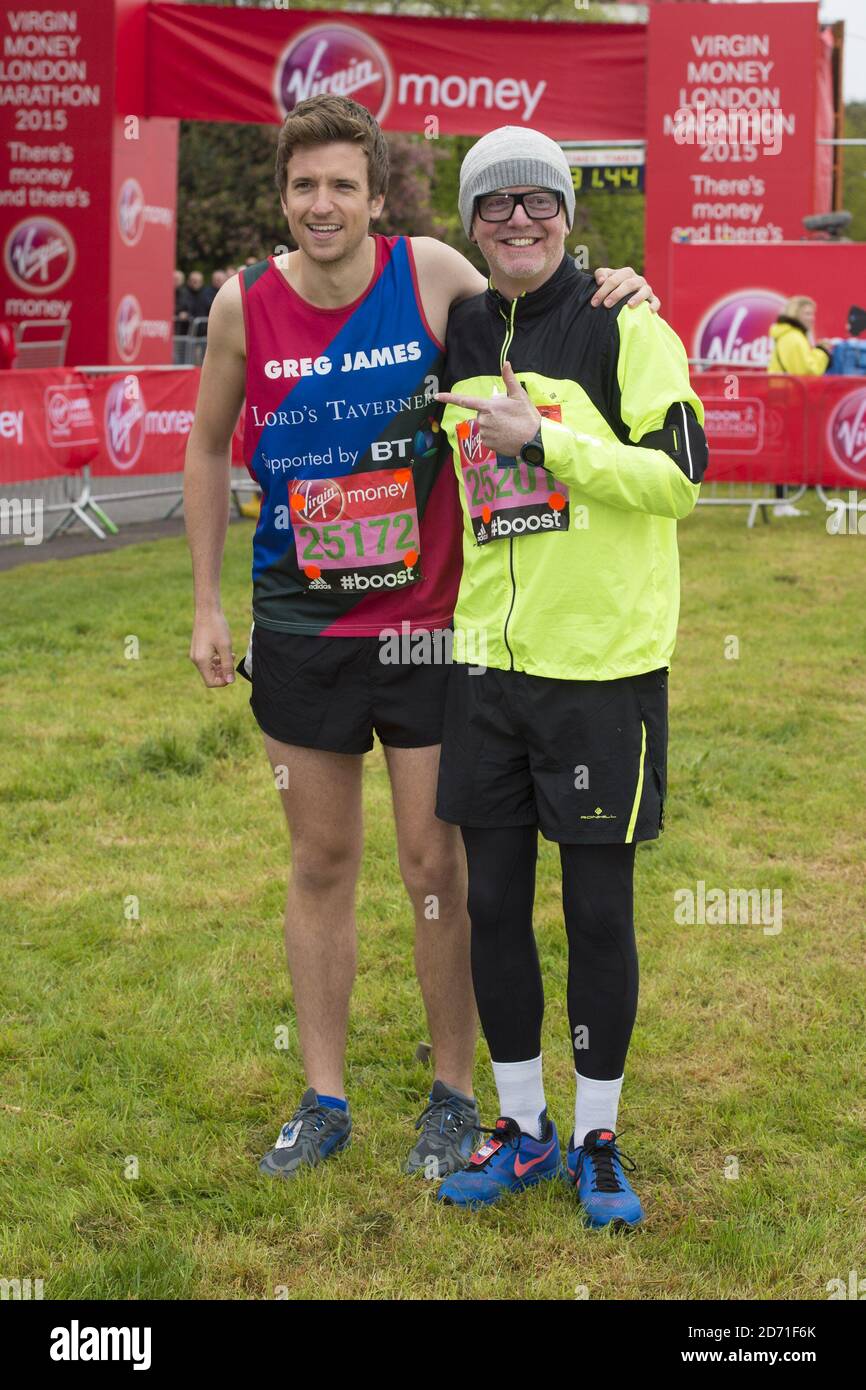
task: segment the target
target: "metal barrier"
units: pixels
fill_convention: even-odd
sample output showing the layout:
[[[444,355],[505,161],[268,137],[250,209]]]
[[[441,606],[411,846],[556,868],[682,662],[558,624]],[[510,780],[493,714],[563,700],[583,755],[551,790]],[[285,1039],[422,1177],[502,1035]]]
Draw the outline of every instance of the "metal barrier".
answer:
[[[189,366],[200,367],[203,361],[207,343],[207,326],[208,320],[206,316],[200,316],[191,321],[188,334],[177,334],[173,335],[173,362],[175,366]]]
[[[16,356],[15,370],[26,370],[64,366],[68,340],[71,328],[71,320],[33,320],[19,323],[15,331]]]
[[[4,500],[39,503],[42,516],[60,514],[60,519],[45,538],[49,539],[65,530],[77,520],[81,522],[100,539],[105,539],[105,532],[116,533],[118,528],[94,501],[91,495],[89,469],[85,468],[74,473],[63,474],[33,481],[3,485]]]
[[[170,519],[183,504],[183,472],[138,475],[111,480],[112,491],[98,491],[99,484],[110,481],[92,478],[90,467],[85,466],[75,472],[14,486],[4,490],[10,497],[18,495],[42,502],[42,515],[57,515],[58,519],[46,539],[60,535],[77,521],[83,524],[100,540],[118,533],[118,524],[104,508],[148,503],[163,498],[173,499],[167,509],[137,505],[138,520]],[[241,516],[241,499],[259,490],[245,468],[232,466],[230,472],[230,497],[237,515]],[[128,364],[81,365],[75,369],[86,376],[124,374],[134,369]],[[148,373],[178,370],[175,366],[161,364],[147,367]]]
[[[57,518],[56,523],[46,530],[45,540],[49,540],[66,532],[76,521],[81,523],[100,541],[119,532],[118,523],[103,509],[106,502],[125,507],[130,503],[140,514],[131,520],[169,519],[182,504],[182,474],[151,475],[156,486],[149,489],[133,486],[135,479],[129,479],[130,488],[106,494],[94,492],[95,481],[86,466],[76,472],[28,482],[4,485],[2,491],[4,500],[40,503],[43,517]],[[241,501],[259,490],[244,468],[231,467],[230,494],[236,515],[241,516]],[[169,497],[174,499],[168,509],[147,507],[148,500]],[[1,536],[0,544],[17,544],[19,538]]]

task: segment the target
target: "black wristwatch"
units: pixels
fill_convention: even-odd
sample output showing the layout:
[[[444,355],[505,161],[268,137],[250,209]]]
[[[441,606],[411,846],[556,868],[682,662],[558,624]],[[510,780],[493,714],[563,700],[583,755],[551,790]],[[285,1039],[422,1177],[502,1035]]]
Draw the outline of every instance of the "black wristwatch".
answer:
[[[544,462],[545,454],[542,439],[541,425],[535,435],[520,448],[519,455],[524,462],[532,466],[541,466]]]

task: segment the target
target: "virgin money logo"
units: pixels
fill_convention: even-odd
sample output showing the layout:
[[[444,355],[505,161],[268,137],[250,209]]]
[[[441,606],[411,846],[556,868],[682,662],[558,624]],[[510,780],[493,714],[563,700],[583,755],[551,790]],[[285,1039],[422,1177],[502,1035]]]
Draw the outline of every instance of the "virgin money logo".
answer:
[[[122,473],[131,470],[139,459],[144,444],[146,408],[139,378],[131,374],[114,382],[107,393],[104,412],[104,430],[108,453],[114,467]]]
[[[290,486],[290,504],[292,520],[322,523],[331,522],[339,518],[343,511],[345,498],[341,485],[337,479],[322,479],[324,480],[296,481]]]
[[[121,186],[117,201],[116,210],[119,234],[124,243],[130,247],[136,246],[141,239],[146,225],[160,226],[170,231],[173,225],[174,213],[171,207],[146,204],[143,188],[136,178],[130,177]]]
[[[299,102],[322,92],[330,92],[361,101],[381,122],[390,105],[392,90],[392,72],[384,52],[362,30],[346,24],[320,24],[307,29],[295,37],[279,58],[275,71],[274,96],[278,107],[285,115]]]
[[[49,445],[53,447],[63,447],[72,444],[94,444],[98,442],[90,401],[86,388],[81,385],[59,384],[46,388],[44,402],[46,434]]]
[[[486,448],[482,443],[480,431],[477,420],[459,422],[456,431],[465,461],[470,464],[477,463],[492,455],[493,451]]]
[[[145,202],[142,187],[135,178],[128,178],[122,183],[117,202],[117,217],[119,234],[126,245],[132,247],[140,241],[144,227],[145,213]]]
[[[4,265],[10,277],[17,286],[32,293],[41,294],[53,293],[67,281],[75,268],[76,260],[75,242],[66,228],[54,219],[46,217],[33,217],[20,222],[9,232],[4,249]]]
[[[693,355],[709,364],[726,363],[748,367],[766,368],[770,358],[772,346],[769,330],[783,309],[785,301],[782,296],[765,289],[742,289],[729,294],[712,306],[703,319],[694,340]]]
[[[827,441],[830,451],[840,467],[860,482],[866,481],[866,388],[861,387],[844,396],[837,404],[829,420],[827,428]]]
[[[134,295],[128,294],[123,297],[118,307],[115,320],[115,339],[119,355],[124,362],[132,362],[138,355],[140,349],[142,333],[142,315],[140,303]]]

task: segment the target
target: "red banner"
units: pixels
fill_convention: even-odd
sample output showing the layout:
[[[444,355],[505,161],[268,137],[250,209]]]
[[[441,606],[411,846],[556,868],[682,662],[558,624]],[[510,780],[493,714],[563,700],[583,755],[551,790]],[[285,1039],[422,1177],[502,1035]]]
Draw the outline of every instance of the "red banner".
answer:
[[[78,468],[94,459],[100,448],[100,437],[93,415],[87,381],[72,371],[59,369],[27,372],[0,372],[0,486],[49,478]]]
[[[107,208],[111,177],[110,125],[113,90],[113,0],[98,0],[67,10],[0,0],[0,107],[5,135],[0,143],[0,316],[13,324],[28,324],[25,340],[60,341],[72,326],[66,361],[82,360],[78,353],[95,350],[90,335],[107,320],[109,285],[107,274]],[[26,351],[20,352],[20,366],[26,366]]]
[[[325,89],[353,97],[371,109],[386,129],[428,134],[481,134],[506,124],[533,126],[556,139],[639,139],[643,136],[646,31],[643,26],[422,19],[341,12],[242,9],[159,3],[148,6],[149,81],[147,110],[154,114],[204,120],[279,123],[298,101]]]
[[[95,478],[182,472],[198,391],[198,369],[87,377],[69,371],[0,372],[0,487],[48,478],[88,463]],[[866,487],[866,378],[803,379],[740,371],[733,375],[721,371],[693,374],[693,386],[704,403],[711,461],[707,481],[806,483],[845,488]],[[232,463],[243,465],[240,428],[232,439]]]
[[[692,383],[705,408],[710,460],[705,482],[731,481],[821,485],[832,488],[866,488],[866,377],[803,378],[741,372],[731,375],[720,373],[692,373]]]
[[[129,89],[118,88],[115,55],[120,24],[130,42],[137,21],[143,33],[145,0],[90,0],[86,3],[36,6],[20,0],[0,0],[0,105],[4,134],[0,147],[0,317],[15,327],[18,338],[18,367],[171,362],[175,228],[177,121],[148,120],[117,105],[129,99]],[[129,76],[132,59],[124,52],[122,74]]]
[[[802,216],[829,209],[829,202],[816,207],[816,161],[817,3],[656,6],[650,14],[646,132],[647,154],[646,260],[648,277],[663,298],[668,296],[668,247],[671,240],[694,243],[774,244],[802,235]],[[829,183],[821,179],[821,197],[829,198]]]
[[[769,331],[788,297],[806,295],[817,301],[815,337],[845,338],[848,309],[855,303],[863,304],[866,285],[866,244],[794,242],[778,246],[670,245],[670,293],[662,311],[683,340],[689,357],[705,363],[764,368],[769,361],[771,344]]]
[[[100,357],[71,359],[81,365],[106,364],[171,364],[174,305],[173,271],[175,261],[178,142],[176,121],[130,118],[119,114],[114,118],[112,134],[113,148],[111,202],[107,231],[111,271],[107,351]]]
[[[198,369],[91,376],[65,370],[0,372],[0,486],[48,478],[89,464],[93,476],[107,477],[182,472],[184,465],[186,445],[194,416],[200,373]],[[232,439],[232,462],[236,467],[244,464],[239,428]]]

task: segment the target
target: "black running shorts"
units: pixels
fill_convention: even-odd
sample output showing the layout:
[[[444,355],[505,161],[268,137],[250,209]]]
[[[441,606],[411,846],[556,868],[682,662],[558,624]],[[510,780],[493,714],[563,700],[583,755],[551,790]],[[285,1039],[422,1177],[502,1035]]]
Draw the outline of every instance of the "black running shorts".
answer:
[[[490,668],[473,675],[467,665],[454,663],[449,680],[440,765],[436,814],[445,821],[472,827],[539,826],[546,839],[562,843],[623,843],[657,838],[663,822],[667,744],[667,667],[628,678],[605,681],[567,681]]]
[[[252,683],[250,705],[262,731],[285,744],[360,755],[372,749],[374,731],[384,745],[403,748],[440,744],[449,664],[428,661],[424,664],[383,660],[389,649],[376,637],[332,637],[289,634],[255,625],[248,652],[236,669]],[[431,642],[430,652],[436,653],[436,642]],[[404,655],[412,654],[404,642]]]

